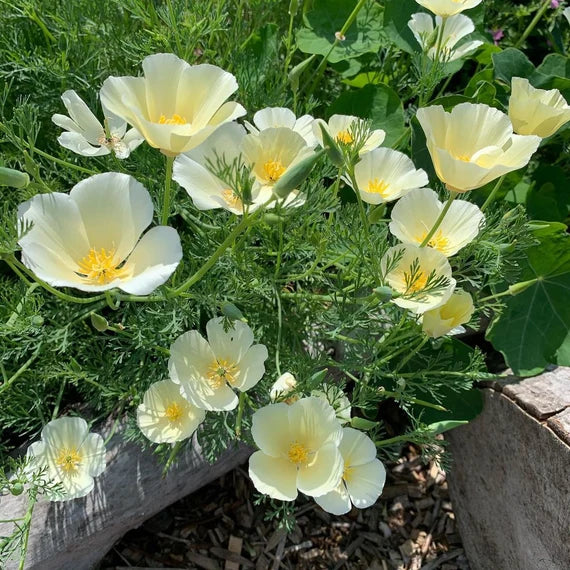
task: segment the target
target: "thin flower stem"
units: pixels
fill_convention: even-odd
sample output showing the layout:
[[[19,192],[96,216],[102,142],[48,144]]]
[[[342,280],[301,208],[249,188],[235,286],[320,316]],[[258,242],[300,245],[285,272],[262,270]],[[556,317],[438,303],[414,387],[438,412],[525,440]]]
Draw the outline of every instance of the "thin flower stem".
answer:
[[[396,443],[410,441],[409,436],[405,434],[403,435],[402,435],[387,439],[386,440],[376,441],[375,444],[378,447],[382,447],[392,445]]]
[[[163,225],[167,225],[170,212],[170,203],[171,187],[174,156],[166,156],[165,181],[165,185],[163,207],[162,211],[161,224]]]
[[[241,434],[241,427],[244,409],[245,407],[246,393],[240,391],[239,396],[238,410],[236,420],[235,432],[237,437],[240,438]]]
[[[405,364],[419,352],[428,341],[429,337],[427,335],[422,338],[422,339],[418,346],[412,351],[410,351],[398,365],[396,372],[400,370]]]
[[[425,247],[429,242],[433,236],[440,226],[448,211],[458,194],[457,192],[450,191],[450,195],[444,207],[436,221],[431,229],[426,236],[422,242],[419,247]]]
[[[29,536],[31,528],[31,523],[33,512],[35,506],[36,500],[35,494],[30,494],[28,498],[28,507],[24,517],[24,521],[22,526],[24,527],[24,534],[20,550],[20,560],[18,570],[25,570],[25,563],[28,546]]]
[[[552,0],[544,0],[543,4],[539,9],[530,23],[514,46],[515,48],[519,48],[524,42],[530,34],[534,29],[537,24],[550,6]]]
[[[402,394],[397,392],[386,391],[382,390],[379,394],[399,400],[404,400],[404,401],[430,408],[440,411],[448,411],[445,407],[423,400],[415,398],[410,398],[406,397]]]
[[[237,225],[234,228],[206,263],[181,285],[172,291],[169,296],[174,297],[179,295],[184,292],[202,279],[241,233],[251,225],[261,214],[266,209],[264,208],[276,198],[272,197],[262,206],[251,215],[244,214],[242,221]]]
[[[170,468],[174,462],[176,457],[178,454],[184,442],[185,441],[177,441],[172,447],[172,449],[164,468],[162,474],[162,478],[165,478]]]
[[[351,181],[358,203],[359,209],[360,214],[366,236],[369,237],[369,220],[364,205],[355,176],[353,166],[348,171],[349,177]]]
[[[286,55],[284,65],[284,83],[286,83],[288,75],[288,71],[290,63],[292,56],[292,47],[293,27],[294,19],[296,14],[290,9],[290,17],[289,22],[288,33],[286,43]]]
[[[493,202],[495,198],[497,193],[502,185],[506,175],[502,175],[499,179],[491,192],[488,197],[485,201],[481,208],[481,211],[484,212],[489,205]]]
[[[280,295],[279,291],[277,286],[275,284],[275,290],[277,307],[278,315],[278,329],[276,345],[275,350],[275,356],[276,370],[279,377],[281,375],[280,360],[280,349],[282,334],[282,307]]]
[[[0,386],[0,394],[4,392],[7,389],[28,369],[38,356],[41,350],[42,344],[40,343],[36,349],[33,355],[19,368],[17,372],[13,375],[5,382]]]

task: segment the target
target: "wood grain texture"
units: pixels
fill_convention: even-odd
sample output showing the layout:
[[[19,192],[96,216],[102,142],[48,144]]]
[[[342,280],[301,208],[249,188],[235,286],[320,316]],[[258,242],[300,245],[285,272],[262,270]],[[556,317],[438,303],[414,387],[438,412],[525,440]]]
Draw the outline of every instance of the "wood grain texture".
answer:
[[[30,538],[26,570],[91,570],[120,537],[172,503],[205,485],[244,462],[252,451],[244,446],[228,451],[214,464],[209,464],[203,457],[196,438],[180,456],[176,466],[162,479],[162,466],[151,452],[142,452],[139,445],[124,443],[120,429],[107,446],[107,467],[104,473],[96,479],[94,491],[86,497],[68,502],[39,502],[35,508]],[[0,519],[12,518],[26,511],[26,500],[24,496],[5,496],[0,499]],[[0,524],[0,536],[10,534],[10,525]],[[5,570],[12,570],[18,567],[16,562],[8,564]]]
[[[449,474],[450,490],[459,528],[472,570],[567,570],[570,566],[570,479],[567,474],[570,463],[570,447],[545,425],[524,411],[520,406],[505,395],[490,389],[484,389],[485,407],[483,413],[470,424],[446,433],[454,463]],[[524,393],[527,399],[530,391]]]

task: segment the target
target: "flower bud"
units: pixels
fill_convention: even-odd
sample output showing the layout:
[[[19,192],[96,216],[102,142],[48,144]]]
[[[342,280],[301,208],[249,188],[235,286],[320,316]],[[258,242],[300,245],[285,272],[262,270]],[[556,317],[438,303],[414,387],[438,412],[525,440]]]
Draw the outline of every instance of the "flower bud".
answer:
[[[386,286],[382,286],[378,287],[373,290],[374,294],[378,297],[383,301],[388,301],[392,299],[396,295],[397,295],[390,287]]]
[[[321,156],[324,151],[319,151],[303,159],[295,165],[287,170],[277,181],[273,187],[273,193],[279,198],[286,198],[290,192],[298,188],[306,179]]]
[[[247,320],[239,309],[233,303],[229,302],[223,302],[221,306],[221,311],[224,316],[232,320],[238,320],[243,322],[247,322]]]
[[[330,134],[327,127],[323,122],[319,122],[319,127],[322,133],[323,145],[325,151],[330,161],[338,168],[343,168],[345,163],[344,158],[342,152],[337,144]]]
[[[528,281],[516,283],[512,285],[508,288],[509,293],[513,296],[515,296],[523,292],[534,285],[537,281],[537,279],[533,279]]]
[[[108,328],[108,321],[102,316],[95,313],[91,313],[90,317],[92,326],[99,332],[105,332]]]
[[[30,181],[28,174],[10,168],[0,167],[0,186],[9,186],[15,188],[26,188]]]

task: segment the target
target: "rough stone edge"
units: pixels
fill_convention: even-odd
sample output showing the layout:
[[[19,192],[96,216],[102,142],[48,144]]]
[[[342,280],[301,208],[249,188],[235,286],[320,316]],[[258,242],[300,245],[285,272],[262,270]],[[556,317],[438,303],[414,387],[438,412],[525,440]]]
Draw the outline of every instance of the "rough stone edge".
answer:
[[[95,489],[86,497],[68,502],[48,502],[41,499],[35,506],[27,553],[26,570],[60,570],[64,569],[91,570],[120,537],[169,505],[200,488],[243,463],[251,453],[251,449],[243,445],[225,452],[213,465],[205,460],[195,437],[178,458],[176,464],[163,480],[162,467],[155,455],[148,451],[142,451],[139,445],[125,442],[123,438],[124,426],[121,426],[107,445],[107,466],[105,472],[96,479]],[[0,497],[0,520],[13,518],[25,512],[27,504],[25,495],[17,497],[8,495]],[[0,524],[0,536],[11,533],[12,524]],[[18,564],[14,561],[7,564],[5,570],[15,570]]]

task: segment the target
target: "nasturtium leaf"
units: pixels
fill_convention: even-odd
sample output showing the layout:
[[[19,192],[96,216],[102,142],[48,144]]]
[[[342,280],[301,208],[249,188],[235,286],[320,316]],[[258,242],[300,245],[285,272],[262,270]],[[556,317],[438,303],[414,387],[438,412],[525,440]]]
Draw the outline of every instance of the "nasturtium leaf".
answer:
[[[496,349],[503,353],[509,365],[516,374],[524,376],[538,374],[549,364],[570,365],[570,237],[562,224],[554,223],[541,225],[534,233],[540,243],[527,250],[519,281],[523,282],[536,279],[536,283],[518,295],[505,298],[506,309],[493,323],[486,336]]]
[[[407,23],[411,20],[412,14],[422,11],[419,4],[411,1],[395,0],[386,0],[384,11],[384,28],[387,36],[396,46],[410,54],[417,53],[421,53],[422,50]]]
[[[530,78],[536,71],[533,64],[523,52],[514,48],[508,48],[500,52],[492,55],[495,73],[495,78],[505,83],[510,84],[512,77]]]
[[[570,206],[570,194],[568,190],[570,182],[563,169],[557,166],[541,165],[531,174],[532,186],[526,197],[526,205],[528,213],[531,218],[550,221],[565,221],[568,217]]]
[[[336,38],[335,34],[341,30],[347,19],[357,4],[357,0],[314,0],[312,7],[304,16],[304,26],[297,33],[297,46],[302,53],[325,55],[330,54],[327,61],[334,63],[359,56],[365,53],[378,51],[382,45],[382,11],[379,5],[372,0],[366,2],[359,12],[354,22],[345,34],[345,39],[340,41],[330,53]]]
[[[371,120],[373,129],[382,129],[387,133],[383,146],[389,147],[400,141],[405,133],[404,114],[402,104],[398,96],[391,88],[384,84],[369,84],[362,88],[354,91],[348,91],[340,95],[338,99],[331,104],[327,113],[329,118],[333,114],[353,115],[365,119]]]

